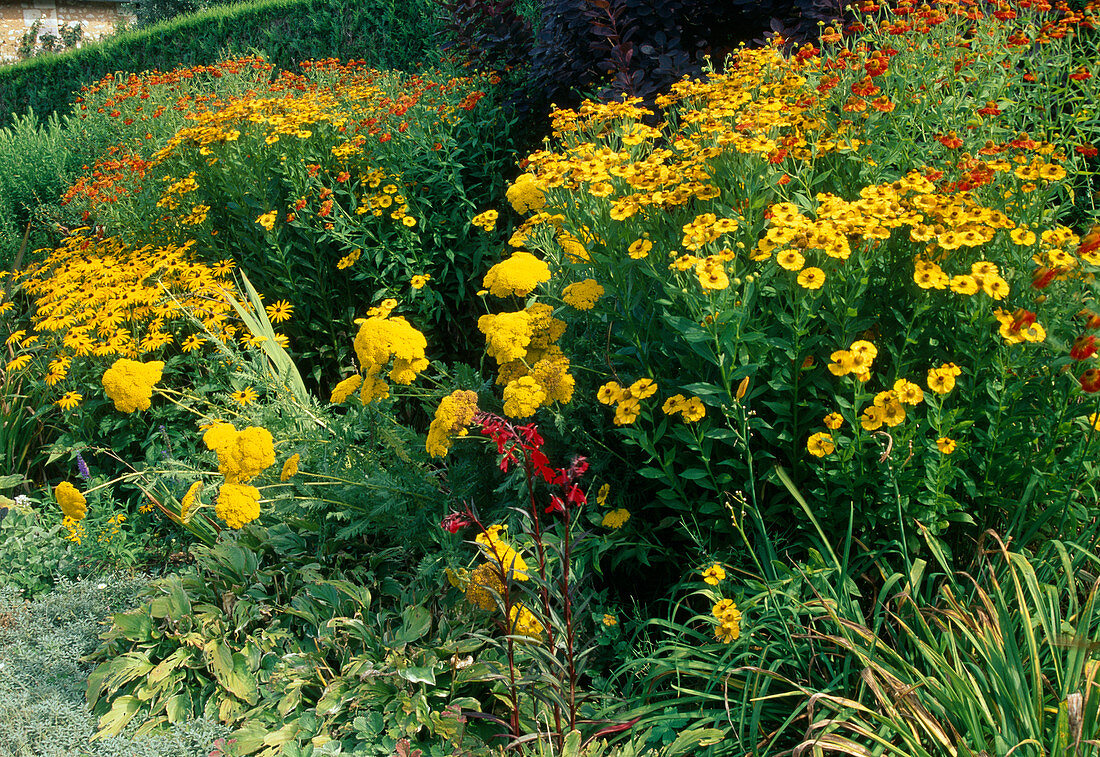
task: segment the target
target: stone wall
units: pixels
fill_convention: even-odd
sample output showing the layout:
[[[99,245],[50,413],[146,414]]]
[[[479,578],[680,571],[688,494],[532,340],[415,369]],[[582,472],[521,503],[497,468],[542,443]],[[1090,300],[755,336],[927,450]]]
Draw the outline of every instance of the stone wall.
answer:
[[[83,41],[90,41],[114,31],[119,21],[133,21],[134,17],[125,3],[109,1],[53,0],[0,0],[0,61],[8,62],[16,60],[20,40],[36,20],[41,20],[39,35],[48,34],[58,36],[61,28],[78,24],[82,25],[84,32]]]

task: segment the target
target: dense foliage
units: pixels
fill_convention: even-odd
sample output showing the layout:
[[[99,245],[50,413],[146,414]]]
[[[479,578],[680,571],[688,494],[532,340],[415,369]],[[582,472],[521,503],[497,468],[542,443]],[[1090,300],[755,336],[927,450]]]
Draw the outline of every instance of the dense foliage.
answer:
[[[5,559],[33,575],[2,580],[41,593],[48,575],[155,560],[170,570],[109,621],[86,691],[103,739],[215,719],[233,732],[213,754],[312,755],[536,754],[631,755],[831,753],[900,755],[1098,754],[1096,445],[1100,418],[1100,226],[1097,222],[1097,12],[1042,1],[863,4],[810,39],[739,47],[713,36],[718,13],[740,14],[748,3],[546,3],[540,25],[529,3],[448,3],[455,60],[411,73],[324,58],[286,69],[259,55],[87,82],[68,121],[22,127],[26,145],[78,128],[99,151],[64,179],[56,241],[3,274],[5,493]],[[557,71],[538,91],[561,98],[605,87],[607,97],[553,110],[540,148],[518,155],[510,88]],[[812,6],[791,2],[782,13],[816,23]],[[548,40],[577,54],[549,63]],[[731,46],[723,63],[697,55]]]
[[[304,60],[329,58],[335,53],[348,60],[362,59],[370,66],[411,70],[430,59],[434,52],[431,40],[435,21],[430,1],[412,0],[399,8],[392,3],[378,0],[363,2],[347,0],[255,0],[248,2],[214,6],[202,12],[179,17],[58,54],[28,60],[0,69],[0,124],[32,111],[44,116],[68,110],[74,92],[89,83],[120,71],[170,70],[179,67],[216,63],[221,57],[262,52],[277,66],[290,69]]]

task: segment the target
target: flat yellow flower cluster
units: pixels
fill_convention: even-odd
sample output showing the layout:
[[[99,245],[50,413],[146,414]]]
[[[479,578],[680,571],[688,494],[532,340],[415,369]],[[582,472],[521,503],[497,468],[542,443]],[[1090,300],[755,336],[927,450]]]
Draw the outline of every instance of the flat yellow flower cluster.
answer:
[[[562,291],[562,298],[565,303],[578,310],[591,310],[605,291],[603,286],[594,279],[589,278],[569,285]]]
[[[238,529],[259,517],[260,491],[247,483],[275,463],[274,445],[271,433],[266,428],[253,426],[239,431],[231,424],[218,421],[208,428],[203,435],[203,443],[217,454],[219,465],[219,472],[226,478],[219,491],[215,505],[215,513],[231,528]]]
[[[493,296],[501,298],[510,296],[525,297],[541,283],[550,280],[550,271],[548,265],[527,251],[517,250],[507,259],[493,266],[484,277],[483,285]]]
[[[428,362],[425,353],[427,343],[425,337],[402,317],[389,315],[397,305],[396,300],[387,299],[380,305],[368,311],[368,317],[363,320],[354,341],[354,346],[363,374],[359,400],[364,404],[389,396],[389,386],[379,377],[386,365],[392,363],[388,376],[395,383],[403,385],[411,384],[417,374],[427,368]]]
[[[576,380],[568,371],[571,363],[556,344],[565,331],[566,323],[552,316],[553,308],[545,303],[535,303],[521,311],[486,315],[479,317],[478,328],[486,337],[488,354],[496,359],[499,369],[496,383],[504,386],[504,414],[514,418],[523,418],[531,415],[540,407],[557,402],[565,404],[571,401]]]
[[[54,492],[55,498],[65,517],[78,521],[82,520],[87,514],[86,499],[69,481],[63,481],[56,486]]]
[[[164,361],[154,361],[142,363],[126,358],[120,358],[103,374],[102,381],[106,394],[113,402],[117,410],[124,413],[132,413],[138,410],[148,410],[151,405],[152,389],[162,378]]]
[[[428,454],[434,457],[444,457],[450,449],[453,437],[467,435],[469,426],[478,410],[476,393],[468,390],[458,390],[444,397],[437,408],[426,437],[425,447]]]
[[[484,556],[499,570],[509,577],[519,581],[529,581],[528,568],[524,560],[503,536],[506,526],[494,525],[489,527],[483,532],[478,534],[475,540],[481,549]]]

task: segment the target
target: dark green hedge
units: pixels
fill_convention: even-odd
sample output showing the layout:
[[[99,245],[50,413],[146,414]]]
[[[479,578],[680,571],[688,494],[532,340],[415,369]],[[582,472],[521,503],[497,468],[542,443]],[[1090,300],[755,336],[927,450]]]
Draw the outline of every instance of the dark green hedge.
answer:
[[[28,60],[0,69],[0,126],[9,123],[13,115],[33,111],[41,116],[67,111],[73,95],[81,86],[117,71],[165,70],[199,64],[210,64],[228,56],[262,50],[277,67],[294,70],[299,61],[315,58],[363,59],[374,67],[412,70],[420,63],[432,63],[436,58],[438,20],[434,11],[436,0],[259,0],[247,3],[217,7],[192,16],[181,17],[72,51]]]

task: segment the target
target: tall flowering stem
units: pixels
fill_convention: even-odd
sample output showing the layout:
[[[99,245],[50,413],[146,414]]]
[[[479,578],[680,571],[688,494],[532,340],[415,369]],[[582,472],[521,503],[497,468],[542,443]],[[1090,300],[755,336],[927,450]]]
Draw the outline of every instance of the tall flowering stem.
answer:
[[[473,425],[480,428],[497,446],[501,470],[506,471],[514,465],[521,466],[524,473],[526,497],[538,562],[539,590],[549,650],[557,651],[559,639],[564,646],[566,671],[565,694],[566,712],[557,702],[552,706],[558,742],[564,738],[563,714],[567,720],[569,731],[575,729],[577,722],[577,669],[570,569],[572,545],[571,513],[587,503],[587,496],[578,482],[588,468],[588,462],[581,456],[574,457],[566,468],[553,468],[542,448],[545,441],[534,424],[516,425],[503,418],[489,413],[479,412],[473,419]],[[560,550],[561,576],[558,583],[564,628],[557,630],[552,622],[551,599],[543,516],[560,517],[565,526]],[[539,480],[552,489],[548,502],[544,502],[545,494],[540,492]],[[511,614],[511,609],[506,607],[505,612]],[[510,654],[509,665],[514,664]]]

